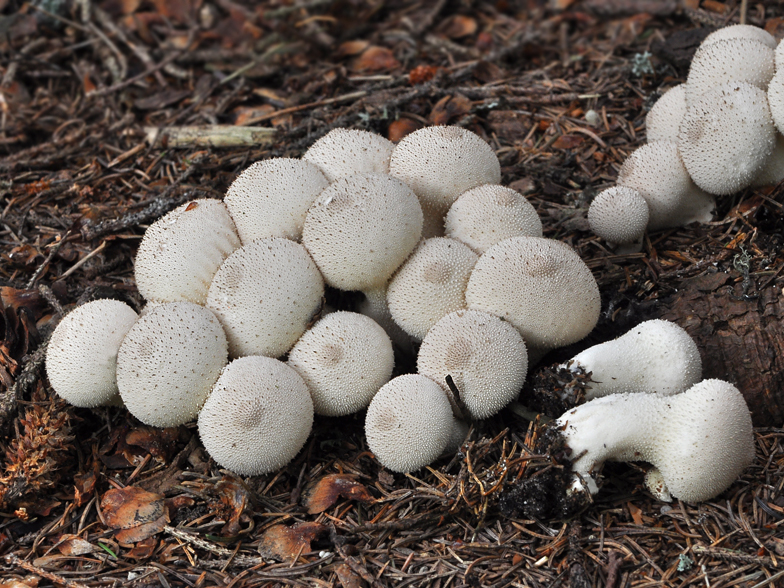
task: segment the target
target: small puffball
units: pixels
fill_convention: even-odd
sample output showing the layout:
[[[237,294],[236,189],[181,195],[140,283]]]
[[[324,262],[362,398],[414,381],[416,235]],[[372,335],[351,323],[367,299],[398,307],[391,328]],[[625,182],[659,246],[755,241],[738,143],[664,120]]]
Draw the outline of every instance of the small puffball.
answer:
[[[702,41],[701,46],[706,46],[717,41],[729,39],[743,38],[757,41],[770,48],[775,50],[777,43],[775,37],[762,28],[756,26],[744,24],[737,24],[726,26],[716,30],[711,33]]]
[[[384,467],[396,472],[412,472],[433,462],[443,453],[453,436],[454,419],[450,403],[443,389],[431,379],[421,375],[407,374],[395,378],[381,388],[371,402],[366,415],[365,430],[369,448]]]
[[[56,393],[74,406],[90,408],[114,403],[119,400],[116,373],[117,355],[123,339],[138,318],[136,312],[123,302],[108,299],[89,302],[69,312],[57,326],[48,344],[46,356],[46,373]]]
[[[535,209],[526,198],[514,190],[500,185],[487,184],[467,191],[460,195],[450,208],[445,218],[445,235],[464,243],[480,254],[496,243],[507,238],[522,236],[542,237],[542,223]]]
[[[303,155],[303,159],[313,163],[323,172],[329,182],[356,173],[374,173],[387,174],[389,170],[389,162],[394,146],[392,142],[381,136],[367,131],[341,128],[336,128],[315,142]]]
[[[301,239],[302,231],[307,211],[318,195],[329,183],[317,166],[307,161],[289,158],[274,158],[256,162],[242,172],[229,187],[225,199],[225,203],[237,228],[242,243],[247,245],[255,239],[281,237],[297,241]]]
[[[646,116],[646,138],[647,142],[662,140],[677,141],[679,125],[686,111],[685,84],[679,84],[669,90],[658,99]]]
[[[289,353],[288,364],[300,374],[307,384],[317,414],[329,416],[341,416],[354,413],[366,407],[381,387],[389,381],[394,365],[394,353],[390,339],[384,330],[374,320],[361,314],[339,311],[327,315],[305,332]]]
[[[649,208],[647,202],[638,191],[632,188],[621,186],[614,186],[603,191],[596,196],[592,202],[588,211],[588,219],[591,229],[595,234],[613,244],[627,244],[641,242],[643,236],[649,220]]]
[[[304,381],[291,367],[278,360],[261,356],[249,356],[234,360],[224,369],[199,415],[198,422],[199,435],[206,450],[219,465],[243,476],[253,476],[272,472],[281,468],[293,459],[305,443],[312,427],[313,417],[313,404]]]
[[[226,337],[216,317],[207,308],[188,302],[173,302],[156,306],[132,325],[119,349],[117,363],[117,381],[121,397],[131,414],[147,425],[159,427],[174,427],[194,420],[227,361],[228,351]]]

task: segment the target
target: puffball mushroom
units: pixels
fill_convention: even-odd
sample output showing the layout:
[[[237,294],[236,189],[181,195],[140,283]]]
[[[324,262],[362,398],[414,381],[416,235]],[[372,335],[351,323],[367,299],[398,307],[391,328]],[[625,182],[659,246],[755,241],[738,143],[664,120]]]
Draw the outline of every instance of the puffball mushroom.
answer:
[[[684,164],[694,182],[702,189],[712,194],[727,195],[749,186],[765,164],[775,145],[775,129],[765,92],[754,85],[740,82],[731,82],[707,92],[689,107],[681,123],[678,138],[678,147]]]
[[[284,466],[293,459],[305,443],[312,427],[313,417],[313,404],[305,382],[293,368],[278,360],[261,356],[247,356],[232,361],[222,372],[198,417],[199,435],[206,450],[219,465],[243,476],[254,476],[274,471]]]
[[[312,397],[315,413],[328,416],[341,416],[351,414],[366,407],[381,387],[389,381],[394,365],[394,354],[391,341],[384,329],[370,318],[358,313],[339,311],[325,316],[304,333],[289,353],[288,364],[296,370],[305,381]]]
[[[553,423],[560,429],[573,458],[572,469],[586,484],[592,494],[598,493],[598,488],[592,474],[606,461],[648,461],[658,470],[648,481],[660,477],[666,486],[657,488],[659,496],[670,495],[688,502],[699,502],[715,497],[729,486],[754,459],[754,447],[751,417],[746,402],[737,388],[722,380],[704,380],[680,394],[665,396],[644,393],[628,394],[615,394],[596,399],[570,410]],[[581,480],[575,479],[574,489],[582,488]]]
[[[307,211],[321,191],[326,188],[329,182],[316,165],[308,161],[289,158],[275,158],[256,162],[242,172],[230,186],[226,194],[225,203],[235,224],[242,243],[247,244],[256,239],[278,237],[286,238],[296,241],[300,240]]]
[[[500,164],[492,148],[476,134],[457,126],[433,126],[420,129],[404,137],[395,147],[390,160],[390,175],[399,178],[411,187],[420,200],[425,217],[424,237],[440,236],[444,234],[443,218],[448,209],[461,193],[484,184],[499,184],[501,179]]]
[[[466,307],[465,292],[470,274],[479,256],[466,245],[457,240],[443,237],[437,237],[422,241],[419,246],[392,278],[387,289],[387,300],[393,320],[416,340],[422,340],[432,326],[448,313]]]
[[[638,191],[632,188],[623,186],[614,186],[599,193],[592,202],[589,208],[587,218],[592,231],[600,237],[613,244],[619,244],[639,251],[642,246],[642,239],[649,222],[649,206],[645,199]]]
[[[646,116],[646,141],[650,142],[662,140],[677,141],[678,129],[686,110],[685,84],[680,84],[670,89],[658,99]]]
[[[303,159],[313,163],[319,168],[330,182],[355,173],[374,173],[387,174],[389,170],[389,161],[395,145],[384,137],[367,131],[341,128],[336,128],[315,142],[303,155]]]
[[[641,323],[618,338],[589,348],[576,355],[568,364],[573,369],[580,367],[586,372],[591,372],[591,380],[586,384],[585,399],[590,400],[597,397],[626,392],[645,392],[668,396],[683,392],[701,380],[702,374],[700,354],[695,343],[686,331],[675,323],[663,320],[654,319]]]
[[[147,425],[159,427],[174,427],[194,420],[227,362],[228,351],[226,337],[216,317],[207,308],[188,302],[172,302],[153,307],[131,327],[121,345],[117,357],[117,381],[121,397],[131,414]]]
[[[540,356],[548,350],[573,343],[585,337],[597,323],[600,310],[600,296],[596,282],[587,266],[572,248],[561,242],[550,239],[531,237],[518,237],[502,241],[488,249],[478,260],[470,277],[466,292],[468,309],[484,311],[506,319],[519,330],[527,346],[530,362],[533,354]]]
[[[715,199],[695,185],[682,161],[677,144],[671,141],[657,141],[642,146],[634,151],[625,161],[619,171],[617,181],[618,186],[633,188],[647,201],[649,211],[648,230],[655,230],[665,228],[683,226],[691,222],[709,222],[712,218],[712,212],[715,207]]]
[[[772,49],[776,49],[777,43],[774,36],[762,28],[756,26],[744,24],[737,24],[726,26],[716,30],[711,33],[702,41],[701,46],[706,46],[717,41],[738,38],[744,38],[757,41]]]
[[[431,378],[447,391],[446,376],[451,376],[463,402],[473,418],[482,419],[493,415],[517,397],[524,383],[527,371],[528,361],[525,344],[520,334],[511,324],[485,312],[474,310],[463,310],[448,314],[436,323],[429,331],[422,342],[417,359],[418,372]]]
[[[241,244],[233,222],[223,202],[215,199],[201,199],[184,204],[159,219],[146,230],[137,252],[134,271],[137,286],[143,297],[149,301],[163,302],[188,301],[198,304],[205,303],[210,282],[221,264]]]
[[[784,136],[780,133],[776,133],[776,143],[772,153],[760,171],[755,177],[751,185],[754,187],[775,185],[784,179]]]
[[[767,94],[770,111],[776,127],[779,133],[784,133],[784,64],[777,72],[771,81],[769,85]],[[784,45],[779,46],[784,48]]]
[[[535,209],[526,198],[514,190],[500,185],[486,184],[467,191],[460,195],[450,207],[445,218],[445,236],[461,241],[480,254],[496,243],[507,238],[522,236],[542,237],[542,224]]]
[[[393,379],[382,387],[370,403],[366,415],[365,430],[369,448],[381,464],[392,471],[404,473],[417,470],[435,461],[442,453],[453,437],[454,418],[449,400],[441,387],[428,377],[415,374],[404,374]]]
[[[286,353],[302,335],[320,308],[324,294],[324,281],[315,264],[303,246],[288,239],[273,238],[256,240],[234,252],[220,267],[210,287],[207,299],[207,307],[214,312],[225,329],[232,358],[247,355],[263,355],[275,358]]]
[[[90,408],[114,403],[119,400],[116,374],[117,354],[124,337],[138,318],[136,312],[123,302],[109,299],[92,301],[76,308],[67,314],[57,326],[48,344],[46,356],[46,373],[56,393],[74,406]]]

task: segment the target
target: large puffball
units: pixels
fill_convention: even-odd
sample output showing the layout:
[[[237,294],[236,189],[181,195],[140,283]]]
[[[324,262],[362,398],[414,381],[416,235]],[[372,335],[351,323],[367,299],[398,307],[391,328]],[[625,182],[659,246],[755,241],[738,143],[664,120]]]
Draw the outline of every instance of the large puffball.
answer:
[[[341,128],[336,128],[315,142],[303,155],[303,159],[316,165],[323,173],[330,182],[355,173],[374,173],[387,174],[389,170],[389,161],[395,145],[384,137],[367,131]]]
[[[223,202],[213,199],[202,199],[183,204],[154,223],[146,230],[137,252],[134,271],[137,286],[144,299],[159,302],[189,301],[198,304],[205,303],[210,282],[221,264],[241,244],[233,222]]]
[[[762,28],[756,26],[744,24],[736,24],[717,29],[711,33],[702,41],[701,46],[706,46],[717,41],[729,39],[742,38],[753,40],[759,42],[772,49],[775,49],[777,44],[775,37]]]
[[[770,111],[776,127],[779,133],[784,133],[784,63],[781,69],[778,70],[770,83],[767,94]],[[784,42],[779,46],[784,48]]]
[[[116,375],[117,354],[124,338],[138,318],[136,312],[125,303],[115,300],[96,300],[78,307],[66,315],[56,328],[48,344],[46,356],[46,373],[56,393],[75,407],[93,407],[115,403],[119,399]]]
[[[677,141],[679,125],[686,111],[685,84],[680,84],[670,89],[658,99],[646,116],[646,141],[650,142],[662,140]]]

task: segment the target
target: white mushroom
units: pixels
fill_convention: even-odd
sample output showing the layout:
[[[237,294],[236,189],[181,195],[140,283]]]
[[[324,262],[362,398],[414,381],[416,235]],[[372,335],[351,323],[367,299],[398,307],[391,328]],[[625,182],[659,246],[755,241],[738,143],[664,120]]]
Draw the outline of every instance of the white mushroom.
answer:
[[[586,372],[591,372],[591,382],[587,384],[585,396],[587,400],[611,394],[629,392],[644,392],[668,395],[680,393],[700,381],[702,375],[700,354],[695,343],[686,331],[676,324],[668,321],[655,319],[643,322],[618,338],[589,348],[576,355],[568,364],[572,369],[581,368]]]
[[[784,70],[784,39],[780,40],[775,49],[775,67],[776,71]]]
[[[124,337],[138,318],[136,312],[123,302],[109,299],[89,302],[69,312],[57,326],[48,344],[46,356],[46,373],[56,393],[74,406],[91,407],[112,404],[119,400],[116,375],[117,354]]]
[[[216,317],[204,307],[188,302],[173,302],[156,306],[132,325],[119,349],[117,363],[117,381],[121,397],[129,411],[144,424],[160,427],[172,427],[194,420],[227,361],[227,344],[226,337]]]
[[[303,158],[319,167],[328,180],[332,182],[339,178],[358,173],[376,173],[387,174],[389,170],[389,162],[394,146],[392,142],[381,136],[367,131],[341,128],[336,128],[315,142],[304,154]]]
[[[289,353],[288,364],[296,370],[306,382],[311,395],[316,413],[328,416],[339,416],[351,414],[366,407],[380,388],[389,381],[394,365],[394,355],[391,341],[383,328],[370,318],[357,313],[339,311],[327,315],[305,332]]]
[[[445,235],[461,241],[480,254],[496,243],[507,238],[522,236],[542,237],[542,224],[535,209],[526,198],[513,189],[493,184],[486,184],[467,191],[460,195],[448,210],[445,219]]]
[[[317,166],[307,161],[289,158],[274,158],[253,163],[240,174],[229,187],[225,199],[225,203],[237,228],[238,235],[244,245],[261,238],[283,237],[297,241],[301,239],[303,225],[308,210],[318,195],[329,183]]]
[[[754,187],[767,186],[774,186],[784,179],[784,136],[780,133],[776,133],[776,143],[773,151],[761,170],[755,177],[751,185]]]
[[[701,46],[706,46],[717,41],[722,40],[738,38],[743,38],[757,41],[774,50],[777,44],[775,37],[764,29],[756,26],[744,24],[736,24],[734,25],[726,26],[716,30],[711,33],[702,41]]]
[[[589,491],[595,494],[599,489],[592,475],[606,461],[647,461],[657,469],[648,478],[649,483],[660,481],[655,489],[658,496],[667,497],[667,490],[674,497],[691,502],[705,501],[716,496],[727,488],[754,459],[754,448],[751,416],[742,394],[731,384],[718,380],[704,380],[679,395],[665,396],[644,393],[612,395],[595,399],[565,413],[554,424],[561,429],[573,460],[572,469],[578,476],[574,484],[574,489],[581,489],[585,483]]]
[[[138,290],[146,300],[161,302],[188,301],[204,305],[210,283],[220,264],[241,244],[233,222],[223,202],[213,199],[203,199],[186,203],[165,215],[147,229],[140,244],[135,261],[135,276]]]
[[[613,244],[618,244],[624,246],[624,251],[630,252],[641,250],[643,237],[649,221],[649,206],[645,199],[637,190],[623,186],[614,186],[599,193],[592,202],[589,208],[587,218],[592,231],[600,237]]]
[[[767,95],[770,112],[779,133],[784,133],[784,65],[772,79],[769,85]]]
[[[685,84],[680,84],[670,89],[658,99],[646,116],[646,138],[647,142],[662,140],[677,141],[679,125],[686,111]]]
[[[296,371],[279,360],[261,356],[249,356],[234,360],[222,372],[198,417],[199,434],[206,450],[219,465],[243,476],[254,476],[274,471],[286,465],[302,448],[311,430],[313,419],[313,406],[306,384]]]

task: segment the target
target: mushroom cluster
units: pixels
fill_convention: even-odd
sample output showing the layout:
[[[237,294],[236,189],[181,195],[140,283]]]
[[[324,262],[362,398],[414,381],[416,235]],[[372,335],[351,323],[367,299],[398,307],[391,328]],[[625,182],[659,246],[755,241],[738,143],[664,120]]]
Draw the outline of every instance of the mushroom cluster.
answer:
[[[685,83],[672,88],[655,103],[646,118],[647,144],[634,151],[625,161],[618,174],[617,185],[598,194],[589,208],[588,219],[593,232],[623,251],[640,251],[645,229],[655,230],[711,220],[716,196],[726,196],[747,187],[776,184],[784,178],[784,66],[776,56],[784,53],[784,45],[763,29],[749,25],[733,25],[718,30],[707,36],[695,54]]]

